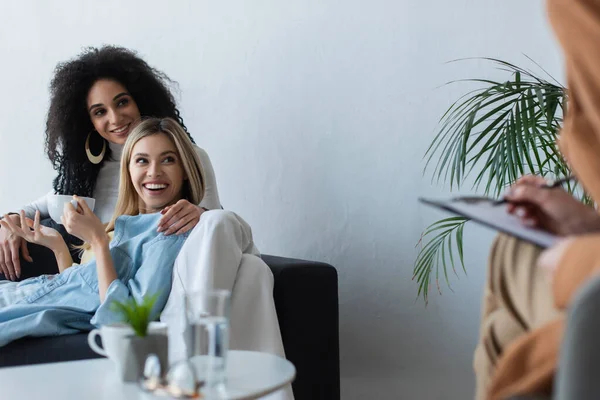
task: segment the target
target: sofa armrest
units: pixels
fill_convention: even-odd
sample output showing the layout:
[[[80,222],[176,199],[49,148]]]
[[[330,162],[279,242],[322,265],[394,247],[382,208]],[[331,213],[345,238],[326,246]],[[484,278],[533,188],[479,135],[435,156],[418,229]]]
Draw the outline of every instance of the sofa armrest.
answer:
[[[323,399],[331,400],[340,398],[339,335],[338,304],[338,282],[336,269],[329,264],[267,255],[262,255],[263,260],[270,266],[274,276],[274,298],[286,356],[296,367],[297,375],[293,385],[296,400],[309,399],[314,400]]]

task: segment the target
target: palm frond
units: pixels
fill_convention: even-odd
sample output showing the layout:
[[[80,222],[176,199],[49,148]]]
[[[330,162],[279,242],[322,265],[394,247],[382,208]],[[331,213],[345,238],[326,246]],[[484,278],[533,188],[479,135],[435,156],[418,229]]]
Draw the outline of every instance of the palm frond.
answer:
[[[511,73],[511,79],[504,82],[479,79],[462,80],[466,82],[484,84],[485,86],[471,91],[467,97],[462,97],[449,108],[440,121],[440,130],[427,150],[425,172],[437,160],[431,178],[438,183],[442,181],[449,183],[451,190],[460,188],[472,171],[479,171],[475,181],[475,188],[485,185],[485,194],[499,194],[507,184],[512,183],[517,177],[527,173],[540,174],[540,164],[546,160],[545,153],[549,153],[553,162],[559,158],[554,147],[545,151],[537,135],[549,131],[556,132],[557,127],[561,125],[565,91],[563,87],[536,76],[522,68],[500,60],[488,59]],[[495,167],[501,169],[491,171]]]
[[[449,184],[450,190],[459,189],[466,181],[471,181],[474,191],[482,191],[484,195],[497,197],[519,177],[525,174],[548,175],[558,178],[571,174],[555,143],[557,134],[561,125],[566,98],[566,89],[537,64],[550,80],[540,76],[531,71],[502,60],[491,58],[482,58],[511,75],[505,82],[488,79],[468,79],[450,82],[449,84],[466,83],[479,86],[458,98],[440,118],[439,130],[425,153],[424,173],[431,172],[432,182]],[[421,248],[415,262],[413,279],[419,284],[418,295],[427,300],[434,271],[438,290],[441,274],[449,287],[448,269],[452,268],[456,275],[454,254],[458,254],[460,263],[465,273],[463,246],[463,231],[467,218],[453,217],[434,222],[423,233],[418,245],[428,240]],[[573,193],[580,193],[583,201],[590,201],[577,185],[566,189]]]
[[[419,286],[418,296],[422,294],[426,301],[427,299],[432,278],[432,273],[435,267],[437,291],[441,293],[439,278],[441,268],[447,286],[451,289],[450,282],[448,276],[448,264],[451,264],[454,274],[456,275],[454,256],[455,252],[458,253],[458,258],[462,266],[464,273],[466,273],[462,248],[462,240],[463,228],[468,219],[461,217],[451,217],[443,219],[432,224],[425,230],[417,246],[419,246],[425,239],[429,240],[425,246],[422,246],[417,257],[413,274],[413,280],[416,280]],[[450,258],[447,264],[446,254]],[[457,245],[457,249],[454,248],[453,243]]]

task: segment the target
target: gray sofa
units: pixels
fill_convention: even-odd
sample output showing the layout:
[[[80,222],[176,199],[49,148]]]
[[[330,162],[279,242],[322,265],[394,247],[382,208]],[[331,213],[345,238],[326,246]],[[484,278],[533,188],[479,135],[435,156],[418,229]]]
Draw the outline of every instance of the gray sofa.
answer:
[[[274,275],[274,298],[286,356],[296,367],[297,375],[292,385],[296,400],[340,400],[340,391],[337,272],[333,266],[323,263],[265,255],[263,259],[270,267]],[[73,335],[37,338],[25,338],[14,342],[0,349],[0,367],[95,358],[100,357],[90,349],[87,343],[87,332]]]

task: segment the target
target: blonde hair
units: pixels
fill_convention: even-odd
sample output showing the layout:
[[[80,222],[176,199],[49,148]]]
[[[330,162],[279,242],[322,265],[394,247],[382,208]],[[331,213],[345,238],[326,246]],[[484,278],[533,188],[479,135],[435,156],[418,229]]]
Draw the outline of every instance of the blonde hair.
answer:
[[[114,230],[115,222],[120,215],[140,215],[140,199],[132,181],[129,169],[129,165],[135,144],[143,138],[159,134],[164,134],[172,141],[175,146],[184,171],[185,179],[183,183],[182,197],[193,204],[199,204],[204,195],[204,186],[205,178],[200,160],[187,133],[176,121],[170,118],[144,118],[141,123],[136,126],[129,135],[124,145],[120,165],[119,192],[114,214],[104,230],[108,233]],[[80,249],[90,249],[89,244],[85,243]]]

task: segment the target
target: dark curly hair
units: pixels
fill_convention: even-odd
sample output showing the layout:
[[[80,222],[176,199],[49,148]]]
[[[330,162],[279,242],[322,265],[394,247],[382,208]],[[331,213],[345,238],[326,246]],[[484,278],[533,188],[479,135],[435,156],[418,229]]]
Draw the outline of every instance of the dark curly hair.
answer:
[[[179,122],[193,142],[176,106],[174,98],[168,86],[176,83],[165,74],[151,67],[133,51],[125,48],[113,46],[104,46],[100,48],[89,47],[75,58],[57,65],[50,87],[51,100],[46,122],[45,147],[47,155],[58,174],[52,183],[56,194],[74,194],[92,197],[98,174],[104,162],[93,164],[87,159],[84,145],[88,135],[94,128],[87,110],[87,95],[94,83],[100,79],[111,79],[117,81],[126,88],[137,104],[141,115],[162,118],[169,117]],[[92,135],[90,146],[93,154],[100,153],[104,139],[97,135]],[[104,159],[111,156],[109,146],[106,142],[106,153]]]

